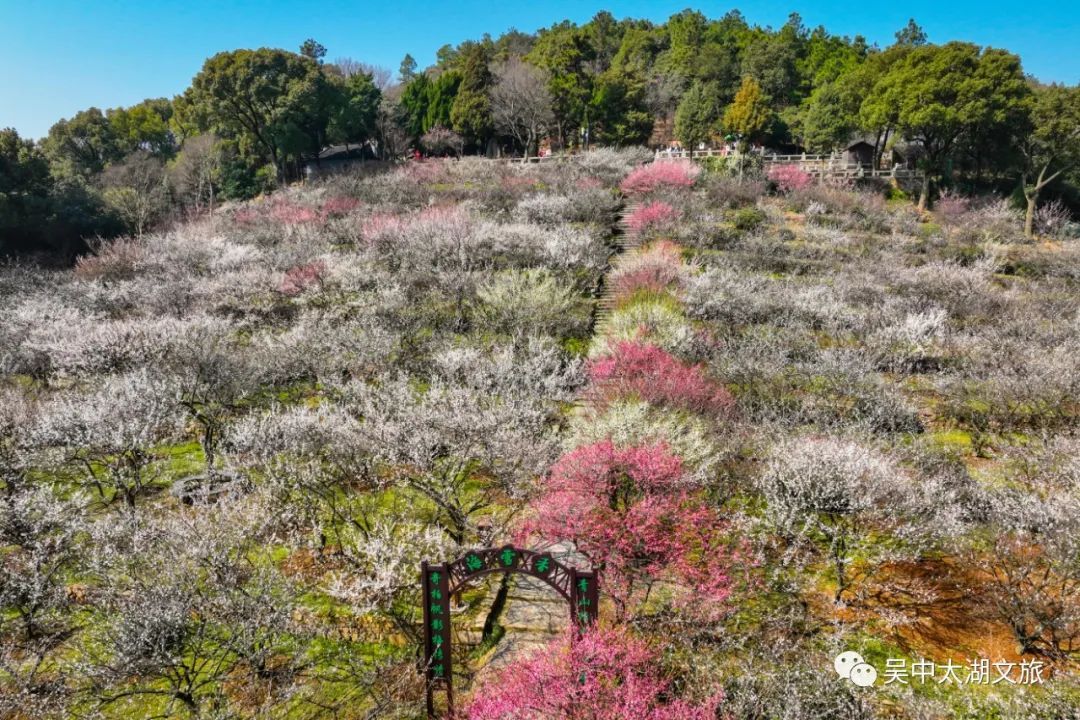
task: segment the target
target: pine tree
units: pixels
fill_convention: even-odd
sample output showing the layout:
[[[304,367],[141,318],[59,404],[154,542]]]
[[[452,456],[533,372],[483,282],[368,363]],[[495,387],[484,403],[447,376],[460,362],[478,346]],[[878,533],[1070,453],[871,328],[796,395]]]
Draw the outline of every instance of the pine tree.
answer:
[[[719,94],[717,83],[705,83],[695,82],[685,94],[680,102],[675,115],[675,134],[684,147],[691,148],[709,139],[716,129],[720,117]]]
[[[488,66],[487,54],[481,45],[472,45],[463,51],[461,58],[461,82],[450,112],[450,119],[454,130],[463,136],[468,144],[481,148],[491,136],[493,131],[493,122],[490,104],[489,91],[493,81]]]

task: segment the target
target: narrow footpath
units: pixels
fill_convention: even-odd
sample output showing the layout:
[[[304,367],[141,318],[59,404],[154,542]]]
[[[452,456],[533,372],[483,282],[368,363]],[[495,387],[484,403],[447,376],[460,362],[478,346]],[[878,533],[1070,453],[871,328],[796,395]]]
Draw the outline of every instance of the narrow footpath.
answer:
[[[552,589],[542,582],[530,577],[515,574],[507,576],[494,602],[487,623],[489,627],[496,623],[503,628],[502,638],[476,663],[479,668],[474,682],[490,671],[500,668],[518,658],[544,646],[566,628],[570,621],[570,610],[565,601]],[[590,330],[593,339],[606,322],[614,309],[614,292],[607,279],[618,257],[640,245],[640,238],[627,223],[627,218],[637,209],[637,204],[629,204],[623,207],[610,239],[613,247],[605,273],[600,278],[595,299]],[[571,559],[574,554],[569,543],[557,543],[547,548],[558,559]],[[584,395],[578,399],[574,412],[581,412],[590,400]]]

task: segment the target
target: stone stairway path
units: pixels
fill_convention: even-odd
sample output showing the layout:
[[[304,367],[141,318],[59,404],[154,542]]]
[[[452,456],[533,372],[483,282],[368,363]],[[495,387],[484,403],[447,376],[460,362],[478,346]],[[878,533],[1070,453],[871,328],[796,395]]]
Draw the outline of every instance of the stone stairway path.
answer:
[[[570,609],[565,601],[556,591],[537,579],[521,575],[512,575],[509,579],[505,603],[497,620],[505,631],[504,637],[479,661],[480,668],[474,681],[480,680],[488,673],[542,648],[570,625]],[[594,338],[614,311],[615,300],[613,288],[606,280],[618,256],[635,248],[641,244],[640,236],[627,224],[627,218],[637,209],[637,204],[629,204],[623,208],[612,239],[614,246],[607,270],[600,280],[592,317],[591,331]],[[554,557],[582,566],[587,566],[569,543],[561,542],[548,548]],[[588,395],[582,395],[576,404],[579,411],[589,405]]]
[[[504,608],[498,620],[505,632],[504,636],[486,657],[486,663],[482,673],[496,670],[518,658],[525,656],[542,648],[567,628],[570,622],[570,608],[564,599],[552,588],[538,579],[523,575],[512,575]],[[556,559],[580,564],[583,558],[574,552],[570,544],[563,542],[551,546],[547,549]]]
[[[632,203],[624,207],[617,225],[617,229],[612,238],[615,245],[615,249],[609,261],[608,276],[612,267],[611,260],[639,246],[641,242],[639,235],[627,223],[628,217],[640,206],[636,203]],[[592,334],[596,335],[598,329],[606,322],[614,308],[614,292],[610,283],[602,282],[593,315]]]

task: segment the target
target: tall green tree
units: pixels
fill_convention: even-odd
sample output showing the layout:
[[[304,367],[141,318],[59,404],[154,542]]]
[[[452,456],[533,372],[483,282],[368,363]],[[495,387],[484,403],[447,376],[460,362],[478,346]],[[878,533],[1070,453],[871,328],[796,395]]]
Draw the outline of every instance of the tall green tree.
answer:
[[[49,161],[52,172],[60,178],[87,180],[103,171],[109,163],[120,159],[123,155],[123,148],[116,136],[115,129],[103,112],[97,108],[90,108],[76,114],[73,118],[60,120],[50,128],[48,135],[42,142],[42,148]]]
[[[404,130],[406,135],[414,142],[425,132],[425,119],[428,109],[431,83],[425,74],[419,74],[414,77],[403,87],[397,108],[398,122]]]
[[[1023,175],[1023,188],[1026,201],[1025,234],[1030,239],[1033,235],[1033,221],[1040,195],[1045,188],[1066,173],[1080,169],[1080,85],[1071,87],[1055,84],[1046,86],[1036,86],[1030,111],[1031,123],[1031,132],[1022,137],[1021,146],[1025,163]]]
[[[410,54],[406,54],[399,65],[399,81],[403,84],[407,84],[412,81],[416,74],[417,68],[417,64],[415,60]]]
[[[845,143],[858,128],[858,103],[851,102],[851,97],[842,90],[836,83],[828,83],[815,90],[804,105],[801,120],[803,145],[812,151],[821,152],[829,151]]]
[[[868,46],[863,38],[857,36],[854,41],[829,34],[823,27],[818,27],[811,32],[803,47],[803,52],[796,64],[796,70],[799,80],[798,94],[807,96],[817,89],[836,80],[851,71],[865,60],[868,53]]]
[[[928,41],[928,37],[924,29],[920,26],[911,17],[905,27],[895,33],[896,44],[911,47],[917,47],[926,45]]]
[[[897,128],[908,140],[920,144],[925,177],[919,198],[919,209],[925,209],[929,201],[932,178],[945,172],[961,137],[995,132],[1023,122],[1029,89],[1022,73],[1019,58],[1004,51],[989,48],[984,50],[970,43],[952,42],[942,46],[927,45],[915,47],[891,67],[875,88],[880,103],[895,110]]]
[[[171,158],[176,151],[176,143],[170,124],[173,113],[172,104],[167,98],[145,100],[134,106],[109,110],[106,114],[117,143],[125,155],[139,150],[143,150],[161,158]]]
[[[587,35],[567,21],[539,32],[536,42],[525,60],[549,72],[548,88],[553,100],[553,107],[556,134],[560,145],[567,145],[576,137],[579,129],[586,129],[590,123],[588,113],[593,90],[594,74],[588,70],[596,58],[595,50]]]
[[[764,93],[781,107],[796,103],[801,85],[797,66],[804,53],[808,34],[798,14],[793,13],[786,24],[775,35],[762,29],[755,32],[742,57],[742,74],[751,76],[758,82]]]
[[[773,122],[773,114],[760,84],[752,77],[746,76],[743,80],[731,105],[726,109],[723,119],[723,126],[729,132],[737,134],[744,149],[748,143],[761,141]]]
[[[864,61],[839,77],[834,84],[839,95],[837,99],[844,113],[851,112],[855,117],[855,127],[873,137],[875,166],[879,165],[883,153],[896,126],[897,118],[897,109],[887,101],[883,89],[879,87],[893,65],[910,51],[910,46],[895,45],[882,52],[870,52]]]
[[[488,53],[481,44],[471,44],[461,50],[459,61],[461,69],[461,81],[450,111],[450,118],[453,129],[463,137],[468,145],[478,148],[483,148],[492,135],[494,130],[489,94],[493,83],[492,75],[488,67]]]
[[[325,130],[329,120],[325,78],[318,64],[312,59],[282,50],[262,48],[219,53],[207,60],[202,69],[195,77],[189,90],[191,102],[200,107],[201,117],[211,126],[203,129],[238,139],[242,150],[257,153],[274,166],[279,179],[285,176],[288,162],[311,146],[311,136]]]
[[[696,77],[704,82],[716,82],[721,93],[720,102],[723,107],[730,103],[741,79],[741,60],[743,52],[750,40],[751,31],[743,16],[736,10],[729,12],[719,20],[710,23],[706,31],[706,38],[694,65]]]
[[[684,147],[691,148],[702,142],[706,142],[716,131],[720,121],[721,107],[719,100],[719,88],[715,82],[705,83],[696,80],[683,96],[675,113],[675,134]]]
[[[688,79],[696,76],[701,50],[705,43],[708,24],[704,15],[698,11],[687,9],[670,17],[666,24],[669,47],[658,59],[658,70],[673,72]]]
[[[614,66],[596,79],[590,110],[593,121],[594,138],[601,142],[618,146],[644,144],[652,132],[653,117],[647,106],[645,78],[630,70]]]
[[[451,114],[462,80],[460,73],[450,70],[443,73],[428,85],[426,99],[426,108],[422,126],[422,132],[426,132],[436,127],[450,128],[452,124]]]
[[[302,43],[299,49],[300,55],[311,59],[319,63],[322,63],[327,53],[326,47],[312,38],[309,38]]]
[[[41,149],[29,140],[21,138],[14,129],[0,130],[0,256],[23,252],[42,253],[67,259],[86,248],[81,238],[100,236],[108,237],[122,230],[112,215],[103,205],[100,196],[84,178],[74,175],[55,177],[52,164]]]
[[[601,73],[610,67],[622,44],[623,38],[630,23],[626,21],[618,21],[609,11],[600,11],[587,23],[581,27],[581,34],[589,49],[592,60],[594,74]]]
[[[360,143],[373,137],[376,132],[376,121],[380,106],[381,94],[370,73],[357,72],[340,81],[341,102],[331,119],[329,133],[332,141],[348,143]]]
[[[0,257],[37,237],[38,231],[48,219],[53,182],[49,169],[48,161],[32,141],[21,138],[13,128],[0,130]]]
[[[663,32],[646,23],[627,27],[618,51],[613,58],[610,67],[595,77],[592,95],[588,109],[594,139],[608,144],[625,145],[646,143],[652,131],[654,117],[649,105],[649,82],[651,71],[662,49],[664,41]]]

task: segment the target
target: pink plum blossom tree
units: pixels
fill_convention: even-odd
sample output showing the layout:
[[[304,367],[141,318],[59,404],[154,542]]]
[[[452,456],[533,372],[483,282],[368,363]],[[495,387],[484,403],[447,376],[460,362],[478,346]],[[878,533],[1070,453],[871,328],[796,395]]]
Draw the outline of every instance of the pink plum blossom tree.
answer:
[[[564,638],[554,647],[510,664],[494,675],[477,690],[463,715],[469,720],[538,720],[552,718],[580,720],[709,720],[714,717],[723,697],[717,692],[697,703],[672,696],[672,679],[664,673],[658,653],[641,640],[623,631],[595,630],[572,643]]]
[[[701,172],[700,168],[688,161],[677,161],[675,162],[656,162],[638,167],[629,173],[620,186],[623,192],[629,194],[642,194],[649,193],[662,188],[688,188],[693,186]]]
[[[768,179],[776,185],[778,191],[785,194],[794,191],[805,189],[813,182],[813,178],[797,165],[791,164],[773,166],[767,173]]]
[[[679,217],[678,211],[669,204],[661,201],[655,201],[635,209],[626,219],[627,226],[635,233],[657,232],[666,230],[673,226]]]
[[[621,341],[614,344],[610,354],[590,360],[588,370],[595,394],[603,400],[629,396],[636,396],[654,405],[663,405],[703,413],[728,414],[734,406],[734,399],[730,393],[707,376],[702,366],[685,364],[655,344],[638,341]]]
[[[617,448],[609,439],[582,446],[564,455],[551,469],[541,494],[533,501],[533,517],[525,523],[525,530],[552,540],[570,539],[601,573],[607,588],[624,613],[659,579],[691,587],[698,598],[708,598],[716,608],[730,595],[731,583],[727,570],[732,557],[724,544],[724,522],[692,490],[679,459],[663,444]]]

